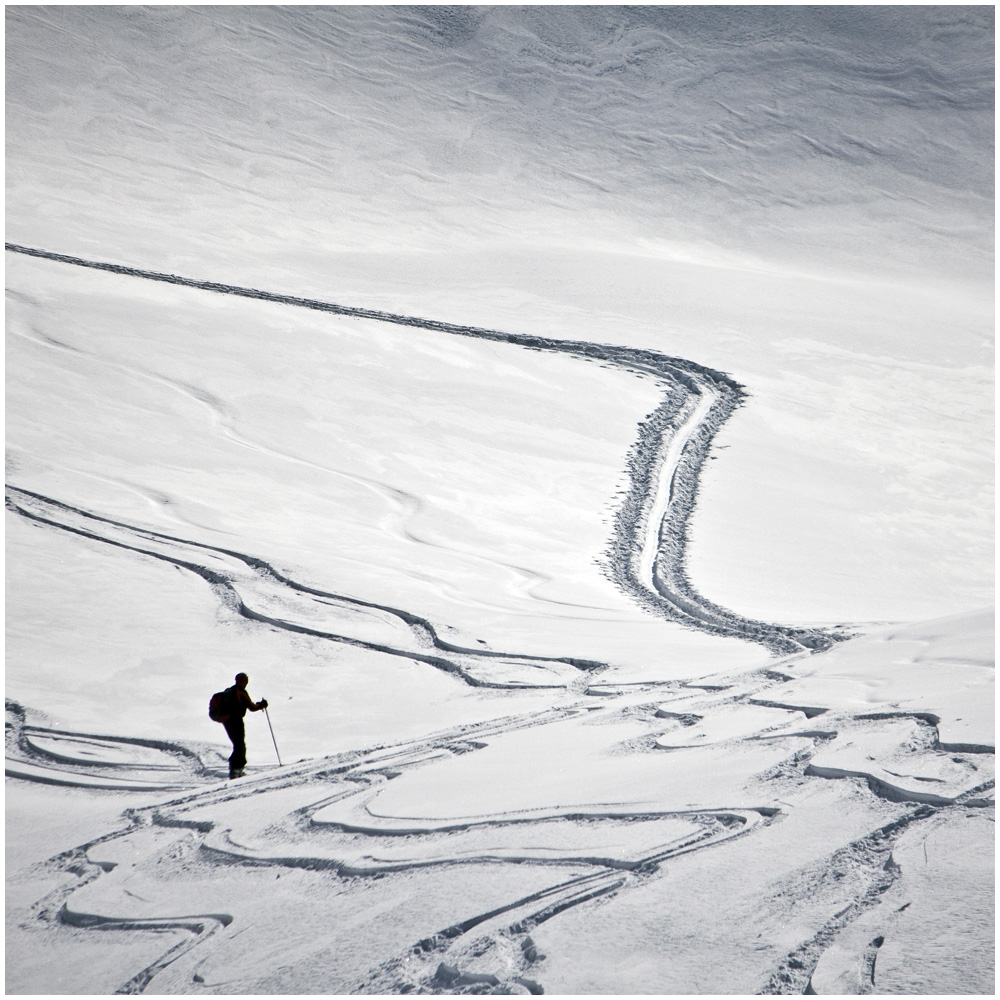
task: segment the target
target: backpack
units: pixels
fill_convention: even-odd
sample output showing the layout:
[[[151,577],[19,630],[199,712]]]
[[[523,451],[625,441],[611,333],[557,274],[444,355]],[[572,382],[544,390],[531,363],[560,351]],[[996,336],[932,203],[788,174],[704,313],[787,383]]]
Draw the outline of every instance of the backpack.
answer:
[[[209,702],[209,709],[208,713],[211,720],[221,723],[228,721],[231,713],[231,699],[229,690],[225,690],[212,695]]]

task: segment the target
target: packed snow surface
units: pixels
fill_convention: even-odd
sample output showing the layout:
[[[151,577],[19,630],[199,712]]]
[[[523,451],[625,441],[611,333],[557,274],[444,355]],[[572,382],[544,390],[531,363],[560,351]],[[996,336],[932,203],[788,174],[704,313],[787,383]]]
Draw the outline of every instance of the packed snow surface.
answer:
[[[7,991],[11,993],[993,993],[992,232],[992,7],[13,7],[7,7],[6,697]],[[207,718],[207,700],[241,669],[270,710],[248,716],[248,774],[229,782],[225,733]]]

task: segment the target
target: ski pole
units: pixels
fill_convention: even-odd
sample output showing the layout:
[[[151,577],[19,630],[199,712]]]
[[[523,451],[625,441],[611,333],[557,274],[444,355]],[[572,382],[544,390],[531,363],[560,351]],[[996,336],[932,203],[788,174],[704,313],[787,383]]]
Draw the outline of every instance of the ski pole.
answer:
[[[278,750],[272,727],[270,721],[269,715],[266,706],[265,709],[265,717],[266,717],[278,760],[279,767],[283,766],[281,761],[280,754]]]

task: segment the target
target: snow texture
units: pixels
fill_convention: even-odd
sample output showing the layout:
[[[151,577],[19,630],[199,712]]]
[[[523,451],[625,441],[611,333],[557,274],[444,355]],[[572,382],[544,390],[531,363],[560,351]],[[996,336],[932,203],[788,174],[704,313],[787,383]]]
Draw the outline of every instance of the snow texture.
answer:
[[[992,200],[993,12],[990,7],[13,7],[7,7],[6,988],[12,994],[741,994],[994,993],[993,932]],[[248,716],[248,773],[228,781],[228,746],[206,703],[240,669],[270,709]]]

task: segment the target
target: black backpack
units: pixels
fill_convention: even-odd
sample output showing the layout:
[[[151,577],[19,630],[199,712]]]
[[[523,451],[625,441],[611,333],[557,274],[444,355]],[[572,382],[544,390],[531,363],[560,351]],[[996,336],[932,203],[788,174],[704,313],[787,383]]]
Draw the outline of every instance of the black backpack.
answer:
[[[209,704],[209,718],[213,721],[224,723],[229,720],[231,713],[231,691],[228,689],[224,691],[217,692],[211,696]]]

